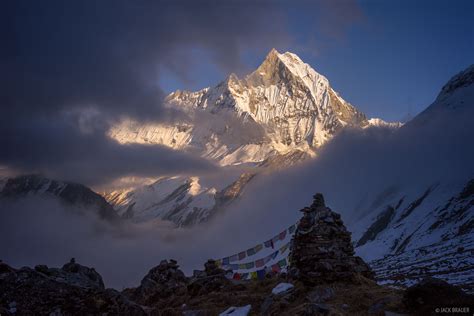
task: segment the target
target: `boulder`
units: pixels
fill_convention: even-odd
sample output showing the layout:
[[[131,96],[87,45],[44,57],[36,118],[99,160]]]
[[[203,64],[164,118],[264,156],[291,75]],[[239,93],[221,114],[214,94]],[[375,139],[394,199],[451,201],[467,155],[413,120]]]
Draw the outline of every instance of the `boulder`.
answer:
[[[122,294],[114,290],[105,290],[101,277],[94,269],[70,262],[62,268],[49,268],[44,265],[37,266],[33,269],[26,267],[19,269],[15,269],[3,263],[0,266],[0,314],[35,315],[100,315],[104,314],[115,315],[146,315],[142,307],[130,301]]]
[[[403,297],[403,301],[408,310],[414,314],[425,315],[435,314],[436,308],[447,307],[467,307],[474,308],[474,295],[470,295],[465,293],[459,288],[439,279],[431,278],[425,278],[424,280],[406,289]]]

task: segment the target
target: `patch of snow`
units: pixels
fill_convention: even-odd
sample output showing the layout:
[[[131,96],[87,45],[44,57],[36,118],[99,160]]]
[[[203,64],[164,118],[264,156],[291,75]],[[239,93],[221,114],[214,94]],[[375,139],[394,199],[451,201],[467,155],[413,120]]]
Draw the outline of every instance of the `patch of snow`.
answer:
[[[367,128],[370,127],[381,127],[398,128],[404,125],[400,122],[387,122],[379,118],[372,118],[368,120],[369,125],[365,127]]]
[[[294,285],[290,283],[279,283],[276,287],[272,289],[272,294],[278,294],[283,293],[294,287]]]
[[[218,315],[220,316],[224,316],[228,315],[237,316],[246,316],[249,314],[251,307],[251,305],[245,305],[247,306],[237,307],[230,307],[226,310],[223,312]]]

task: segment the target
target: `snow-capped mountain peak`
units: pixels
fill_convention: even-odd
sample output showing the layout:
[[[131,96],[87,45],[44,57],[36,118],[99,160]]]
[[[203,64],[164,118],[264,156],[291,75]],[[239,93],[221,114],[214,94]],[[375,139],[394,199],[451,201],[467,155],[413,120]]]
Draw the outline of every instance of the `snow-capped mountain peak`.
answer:
[[[159,125],[142,126],[128,122],[113,127],[108,134],[121,143],[157,143],[181,150],[192,149],[199,152],[203,157],[218,161],[222,165],[249,163],[259,163],[276,154],[283,154],[296,149],[305,151],[311,155],[345,126],[363,127],[368,125],[365,115],[343,99],[339,94],[332,89],[327,78],[320,74],[294,54],[289,52],[280,54],[274,48],[254,72],[240,80],[234,73],[215,87],[203,89],[195,92],[177,91],[170,94],[166,99],[167,106],[183,110],[195,120],[206,118],[206,124],[187,124],[169,126]]]
[[[166,106],[185,112],[190,119],[182,123],[142,125],[138,122],[125,121],[109,130],[109,136],[121,143],[141,143],[165,145],[176,150],[187,151],[226,166],[243,165],[263,169],[281,168],[315,155],[321,146],[327,142],[346,126],[363,128],[369,125],[365,115],[343,99],[331,86],[327,78],[317,72],[293,53],[288,52],[281,54],[273,48],[257,69],[242,79],[232,74],[216,86],[193,92],[177,90],[165,98]],[[194,179],[183,177],[169,177],[158,181],[152,185],[128,191],[113,192],[106,197],[118,207],[123,217],[131,216],[138,221],[153,218],[169,219],[180,225],[193,224],[204,221],[240,195],[244,187],[258,171],[241,174],[219,187],[204,183],[203,179]]]

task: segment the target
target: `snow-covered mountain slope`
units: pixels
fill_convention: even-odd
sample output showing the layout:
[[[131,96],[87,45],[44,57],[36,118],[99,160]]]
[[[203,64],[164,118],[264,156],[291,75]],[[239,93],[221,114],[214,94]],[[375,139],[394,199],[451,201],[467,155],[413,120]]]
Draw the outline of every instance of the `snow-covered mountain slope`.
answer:
[[[109,192],[105,196],[119,211],[121,215],[136,221],[146,221],[157,218],[171,220],[179,226],[204,222],[242,194],[244,187],[262,170],[282,169],[315,155],[319,147],[327,142],[346,126],[363,128],[370,124],[365,115],[343,99],[331,87],[328,80],[295,55],[289,52],[282,54],[273,49],[254,72],[242,79],[233,74],[213,88],[206,88],[196,92],[178,91],[171,93],[166,99],[166,106],[184,113],[187,119],[169,124],[142,124],[126,119],[109,130],[109,136],[121,143],[141,143],[165,145],[176,150],[187,151],[219,163],[222,167],[231,166],[254,167],[251,171],[245,170],[219,186],[207,185],[204,179],[197,177],[184,177],[180,176],[157,179],[155,183],[134,188]],[[222,198],[230,191],[235,192],[223,202]]]
[[[387,122],[379,118],[372,118],[368,120],[368,124],[369,123],[366,127],[371,127],[371,126],[375,127],[379,127],[398,128],[404,125],[400,122]]]
[[[456,75],[448,82],[443,87],[436,99],[434,103],[427,108],[413,119],[406,124],[405,128],[413,128],[420,127],[427,124],[435,124],[438,122],[442,122],[446,118],[468,110],[473,107],[474,93],[473,89],[474,81],[474,65],[471,65],[470,67]]]
[[[227,176],[216,183],[201,177],[186,177],[180,176],[160,178],[154,183],[131,189],[113,191],[105,194],[105,198],[115,207],[122,218],[131,220],[135,222],[143,222],[157,219],[168,220],[179,226],[189,226],[206,222],[214,216],[224,211],[228,206],[242,195],[247,184],[260,174],[270,172],[277,169],[283,169],[300,162],[310,157],[306,152],[297,150],[290,153],[272,156],[253,168],[240,170],[231,170],[223,167],[223,171]]]
[[[472,155],[473,128],[465,123],[474,113],[474,67],[471,66],[451,79],[443,88],[433,104],[398,131],[403,139],[414,138],[413,142],[418,146],[418,137],[422,146],[430,139],[442,142],[449,141],[455,151],[445,156],[445,167],[454,174],[459,170],[464,170],[463,176],[454,177],[451,181],[444,180],[436,181],[427,186],[416,185],[400,190],[387,191],[379,196],[378,202],[373,205],[371,212],[352,225],[358,253],[367,260],[371,260],[380,281],[397,285],[408,285],[427,275],[446,279],[455,284],[462,284],[468,291],[474,291],[474,173],[468,157]],[[425,160],[438,159],[437,155],[444,157],[443,148],[433,151],[427,150]],[[441,174],[446,170],[432,170],[432,175]]]
[[[458,159],[471,156],[473,131],[472,127],[464,124],[474,113],[474,66],[471,66],[451,79],[443,88],[433,104],[399,130],[400,136],[417,135],[426,138],[441,139],[449,136],[451,142],[457,143],[456,151],[446,158],[447,168],[463,168],[465,175],[450,181],[434,182],[427,187],[415,186],[409,189],[382,192],[374,202],[371,212],[352,225],[358,253],[366,259],[372,261],[372,265],[378,273],[379,281],[397,285],[408,285],[427,275],[446,279],[455,284],[462,284],[468,291],[474,291],[474,174],[471,163]],[[433,175],[441,170],[432,170]],[[427,155],[426,159],[437,159]],[[448,159],[452,159],[451,166]]]
[[[113,207],[100,195],[83,185],[75,183],[58,181],[50,179],[37,175],[26,175],[12,178],[2,179],[0,186],[0,199],[5,201],[34,195],[54,198],[58,198],[60,201],[76,207],[79,207],[96,212],[103,219],[115,221],[120,219]]]
[[[474,213],[474,178],[461,186],[457,183],[443,184],[434,184],[418,192],[400,192],[396,194],[391,194],[384,203],[379,206],[371,217],[367,217],[352,226],[357,227],[366,227],[365,232],[362,228],[355,231],[356,251],[366,259],[371,261],[378,273],[378,279],[384,282],[402,285],[408,285],[422,276],[431,275],[449,279],[454,283],[459,283],[474,289]]]
[[[214,187],[204,187],[199,184],[200,179],[196,177],[177,177],[164,177],[149,185],[130,190],[121,190],[108,193],[106,197],[109,202],[114,204],[122,218],[130,219],[136,222],[142,222],[157,219],[170,220],[179,226],[184,226],[206,221],[210,217],[212,210],[216,203],[216,196],[219,190]]]

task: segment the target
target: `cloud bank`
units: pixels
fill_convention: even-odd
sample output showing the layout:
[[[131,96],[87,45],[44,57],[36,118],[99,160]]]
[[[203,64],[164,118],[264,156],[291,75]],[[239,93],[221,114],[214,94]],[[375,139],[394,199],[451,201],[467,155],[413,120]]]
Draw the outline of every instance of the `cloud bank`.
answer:
[[[151,148],[144,146],[117,146],[104,136],[109,126],[123,117],[130,117],[145,121],[167,121],[174,118],[174,113],[168,113],[161,105],[164,94],[158,84],[161,68],[170,69],[184,79],[194,62],[192,48],[199,48],[210,52],[215,63],[225,71],[242,67],[241,52],[248,49],[258,49],[285,42],[285,32],[277,26],[270,26],[278,13],[266,2],[253,4],[251,12],[237,0],[218,4],[211,1],[113,1],[67,3],[60,1],[33,2],[27,1],[15,1],[4,5],[1,30],[5,40],[0,58],[1,71],[0,116],[0,164],[28,172],[41,172],[51,176],[94,184],[130,174],[154,176],[158,174],[181,173],[193,170],[197,173],[209,170],[209,163],[159,147]]]
[[[196,57],[195,50],[204,51],[223,73],[238,72],[247,69],[243,60],[247,54],[263,55],[273,47],[290,47],[295,40],[289,26],[288,3],[277,1],[263,1],[253,2],[232,0],[217,2],[208,0],[192,1],[83,1],[72,3],[55,0],[36,2],[20,0],[6,3],[2,7],[0,31],[3,39],[0,55],[0,84],[2,88],[0,95],[0,149],[0,164],[24,172],[42,172],[48,175],[92,184],[113,178],[118,178],[130,173],[155,175],[162,171],[185,172],[193,168],[198,172],[206,171],[208,166],[198,159],[177,154],[163,148],[127,147],[120,148],[110,143],[105,134],[110,125],[127,116],[140,121],[173,121],[177,114],[164,109],[161,105],[164,93],[159,84],[164,72],[174,74],[184,81],[189,78],[189,74],[200,62]],[[351,6],[352,0],[342,5],[329,5],[327,1],[313,3],[302,1],[298,3],[316,14],[313,24],[326,25],[321,29],[338,30],[349,25],[333,19],[322,19],[328,14],[337,16]],[[131,164],[148,166],[131,170]]]

